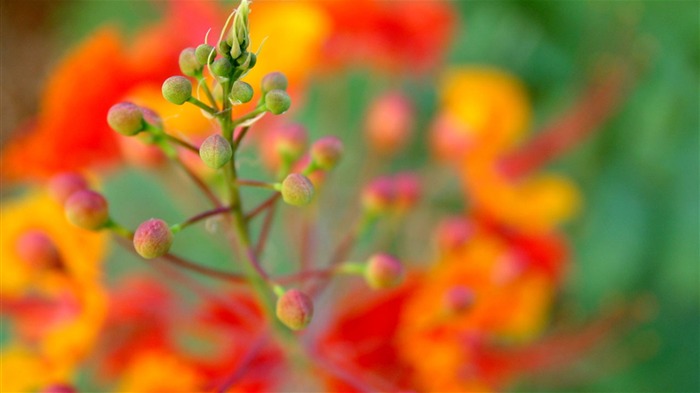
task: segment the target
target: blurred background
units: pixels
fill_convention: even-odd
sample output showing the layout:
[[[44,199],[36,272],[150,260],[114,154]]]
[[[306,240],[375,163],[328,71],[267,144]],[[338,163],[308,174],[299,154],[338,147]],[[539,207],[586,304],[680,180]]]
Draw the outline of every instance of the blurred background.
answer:
[[[572,242],[573,263],[562,301],[591,314],[612,299],[652,293],[658,303],[658,315],[646,327],[644,348],[653,347],[652,355],[610,373],[600,372],[603,378],[579,383],[577,391],[700,391],[700,254],[699,209],[700,91],[700,3],[695,1],[457,1],[452,3],[459,21],[451,39],[444,65],[494,65],[517,76],[528,89],[534,112],[531,129],[536,130],[570,106],[585,87],[601,59],[622,54],[639,64],[628,97],[600,131],[550,167],[568,176],[581,188],[584,211],[565,228]],[[116,24],[128,36],[159,17],[161,9],[149,1],[2,1],[2,140],[4,144],[38,109],[38,97],[53,65],[71,48],[104,23]],[[347,139],[362,126],[362,119],[352,113],[364,113],[369,98],[397,82],[417,104],[418,134],[425,134],[437,107],[432,73],[387,82],[365,67],[351,67],[343,72],[312,79],[296,119],[309,126],[314,137],[326,132],[321,128],[337,119],[318,119],[316,107],[325,105],[341,87],[350,106],[343,109],[342,123],[333,132]],[[416,168],[428,162],[425,137],[416,137],[412,146],[391,166]],[[147,184],[138,176],[123,176],[108,184],[106,193],[127,195]],[[350,157],[342,166],[349,172],[363,157]],[[536,383],[515,387],[523,392],[541,389]],[[447,212],[454,210],[454,201],[446,200],[440,208]],[[129,265],[110,263],[110,269],[127,270]],[[163,216],[175,207],[161,206]]]

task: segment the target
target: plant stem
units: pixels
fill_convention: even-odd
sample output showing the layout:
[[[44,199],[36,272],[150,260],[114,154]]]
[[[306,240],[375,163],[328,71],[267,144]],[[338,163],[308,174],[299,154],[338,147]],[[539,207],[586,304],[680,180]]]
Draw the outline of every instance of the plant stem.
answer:
[[[199,154],[199,148],[187,142],[172,135],[168,134],[164,134],[165,138],[166,138],[170,141],[178,145],[196,153]]]
[[[227,213],[231,211],[231,206],[223,206],[225,207],[220,207],[200,213],[194,216],[179,224],[172,226],[171,229],[174,232],[178,232],[183,229],[189,226],[207,218],[213,216],[224,213]]]

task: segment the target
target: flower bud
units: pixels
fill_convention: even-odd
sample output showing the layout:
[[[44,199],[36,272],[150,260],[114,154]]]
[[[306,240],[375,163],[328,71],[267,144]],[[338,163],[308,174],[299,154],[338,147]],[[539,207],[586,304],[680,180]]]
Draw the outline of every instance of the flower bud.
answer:
[[[190,99],[192,95],[192,84],[188,78],[181,76],[173,76],[165,80],[162,86],[162,93],[164,98],[168,101],[177,105],[182,105]]]
[[[205,65],[210,64],[216,59],[216,55],[214,47],[210,45],[206,44],[200,44],[195,50],[195,55],[196,59],[200,65],[204,66]]]
[[[438,226],[436,238],[437,246],[439,250],[449,252],[457,249],[463,246],[473,234],[475,229],[470,221],[461,217],[444,219]]]
[[[297,160],[304,152],[307,142],[307,134],[305,129],[303,126],[296,124],[292,124],[275,130],[271,136],[271,141],[274,153],[291,161]]]
[[[225,138],[218,134],[213,134],[204,140],[199,150],[199,154],[203,162],[209,167],[213,169],[218,169],[225,165],[231,158],[233,154],[232,148],[229,142]]]
[[[304,175],[296,173],[293,173],[288,175],[282,183],[281,192],[284,201],[290,205],[299,206],[304,206],[309,204],[313,200],[314,194],[314,187],[310,180]]]
[[[371,147],[380,153],[389,155],[394,153],[403,147],[408,142],[414,121],[414,111],[411,103],[403,94],[394,92],[380,97],[371,103],[365,124],[366,136]]]
[[[251,85],[243,81],[240,80],[233,83],[230,95],[232,100],[242,103],[246,103],[250,101],[253,97],[254,93],[253,89]]]
[[[216,75],[222,77],[228,77],[233,73],[234,67],[231,61],[227,57],[223,57],[215,60],[211,65],[211,71]]]
[[[149,108],[140,107],[144,120],[149,124],[157,128],[162,129],[163,127],[163,122],[160,116],[156,112]]]
[[[46,387],[38,393],[77,393],[77,390],[71,386],[66,384],[55,384]]]
[[[91,230],[96,230],[105,226],[109,221],[109,217],[108,204],[105,198],[100,194],[91,190],[85,189],[73,193],[67,200],[65,204],[65,211],[68,221],[74,225],[81,228]]]
[[[266,93],[273,90],[286,90],[288,86],[288,81],[285,75],[281,72],[271,72],[264,76],[262,80],[261,85],[263,93]]]
[[[361,201],[364,208],[368,213],[377,214],[385,213],[393,207],[396,199],[396,193],[394,183],[390,177],[381,177],[375,179],[365,186],[362,192]]]
[[[70,196],[77,191],[88,188],[88,184],[84,177],[76,173],[69,172],[63,173],[54,176],[49,180],[48,187],[49,194],[58,202],[63,205]]]
[[[460,314],[468,310],[473,306],[475,299],[474,292],[468,287],[460,285],[456,285],[447,290],[443,298],[443,306],[446,311],[452,314]]]
[[[195,76],[202,71],[202,64],[198,60],[194,48],[187,48],[180,52],[179,61],[179,65],[180,69],[184,75],[191,76]]]
[[[399,284],[402,279],[403,273],[403,268],[401,263],[398,259],[388,254],[380,253],[372,256],[368,261],[365,270],[365,278],[369,286],[374,289],[380,289],[393,287]]]
[[[320,139],[313,144],[311,148],[311,155],[315,165],[325,170],[332,170],[337,164],[342,156],[343,148],[342,140],[334,136],[327,136]]]
[[[299,330],[303,329],[310,323],[313,316],[313,302],[307,295],[300,291],[295,289],[290,289],[278,298],[276,306],[276,314],[278,319],[286,326],[293,330]]]
[[[114,131],[127,136],[135,135],[144,129],[143,115],[140,108],[135,104],[128,102],[123,102],[113,105],[109,110],[107,116],[107,121],[109,125]]]
[[[152,259],[168,253],[173,241],[173,234],[170,228],[165,221],[158,219],[151,219],[142,223],[137,229],[134,234],[133,243],[135,249],[139,255],[146,259]]]
[[[272,113],[276,115],[281,114],[285,112],[290,108],[291,104],[291,99],[287,93],[283,90],[276,89],[268,92],[265,96],[265,105],[268,110]]]
[[[55,244],[43,231],[37,230],[29,230],[21,235],[17,240],[16,245],[16,250],[20,259],[31,266],[36,268],[45,267],[58,267],[62,266],[60,253]]]
[[[232,49],[230,44],[224,40],[223,40],[219,42],[217,46],[217,50],[219,54],[220,55],[224,57],[231,57],[230,53]]]
[[[396,201],[398,209],[405,212],[412,208],[419,200],[421,192],[420,180],[416,174],[408,172],[404,172],[394,176],[394,186],[396,194]]]

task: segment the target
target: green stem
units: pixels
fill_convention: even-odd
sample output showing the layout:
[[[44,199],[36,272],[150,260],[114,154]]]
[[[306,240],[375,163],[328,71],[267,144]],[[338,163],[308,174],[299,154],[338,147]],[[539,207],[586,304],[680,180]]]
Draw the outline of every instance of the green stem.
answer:
[[[197,99],[196,97],[192,96],[186,101],[188,102],[195,105],[212,115],[216,115],[217,114],[217,110],[216,109],[211,107]]]

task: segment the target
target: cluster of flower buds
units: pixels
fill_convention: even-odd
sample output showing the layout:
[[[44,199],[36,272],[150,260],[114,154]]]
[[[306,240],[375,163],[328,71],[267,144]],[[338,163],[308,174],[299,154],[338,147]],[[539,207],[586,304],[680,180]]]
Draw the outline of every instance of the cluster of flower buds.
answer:
[[[52,193],[65,204],[66,216],[76,225],[90,230],[109,229],[133,242],[133,251],[144,259],[165,258],[180,258],[170,252],[176,234],[188,226],[216,214],[226,215],[231,222],[228,228],[233,231],[243,249],[239,257],[248,261],[245,275],[264,301],[269,295],[268,289],[277,296],[275,311],[277,318],[291,330],[300,330],[307,326],[313,317],[313,297],[297,289],[285,289],[265,271],[251,245],[249,219],[279,198],[289,205],[301,207],[313,203],[320,183],[311,182],[338,166],[343,154],[343,143],[336,136],[323,136],[309,145],[305,129],[298,125],[285,126],[271,133],[263,155],[272,157],[277,170],[276,182],[239,179],[236,159],[238,149],[249,128],[267,112],[278,115],[290,109],[291,100],[287,92],[288,80],[282,72],[272,72],[263,77],[260,84],[261,97],[254,109],[238,118],[233,117],[234,106],[250,102],[256,93],[253,87],[240,79],[256,64],[257,56],[249,51],[250,40],[248,23],[249,3],[244,0],[235,12],[232,25],[215,47],[205,44],[183,50],[179,58],[179,65],[183,75],[171,76],[162,84],[162,96],[175,105],[191,104],[200,108],[205,116],[218,122],[220,126],[197,147],[166,132],[159,116],[151,110],[129,102],[122,102],[112,106],[107,115],[107,122],[114,131],[125,136],[143,134],[140,140],[161,150],[168,158],[177,162],[217,207],[172,226],[161,219],[151,218],[141,223],[133,232],[121,226],[109,216],[106,199],[90,189],[82,177],[68,174],[52,181]],[[405,173],[376,180],[369,185],[363,195],[364,208],[374,216],[389,211],[406,211],[416,203],[421,191],[416,175]],[[402,262],[390,255],[379,252],[361,264],[339,261],[332,262],[329,271],[335,274],[351,273],[362,276],[370,287],[376,289],[390,288],[399,284],[403,276]],[[179,150],[183,148],[197,153],[204,164],[225,180],[227,195],[217,195],[217,184],[208,184],[216,178],[200,178],[185,165]],[[251,211],[243,211],[240,190],[242,186],[264,187],[278,193]],[[193,81],[197,81],[197,92],[203,90],[209,103],[202,102],[193,92]],[[54,258],[51,247],[43,247],[39,260]],[[196,266],[188,261],[185,266]],[[228,205],[222,202],[228,196]]]

